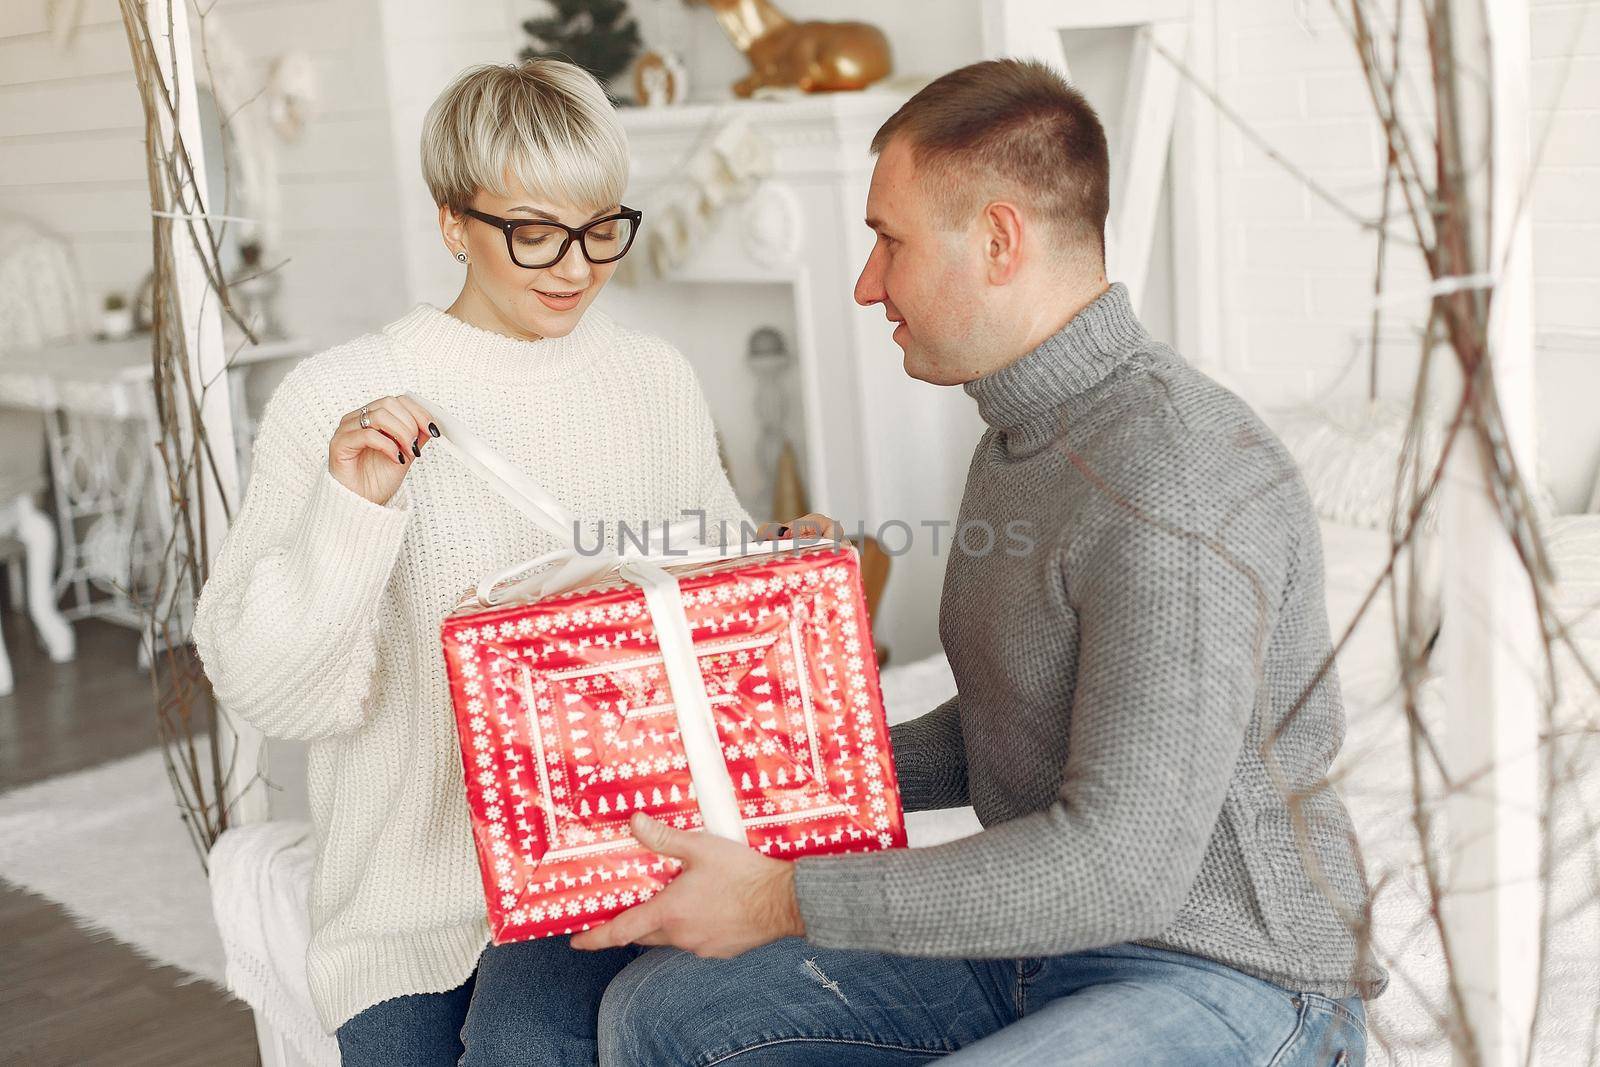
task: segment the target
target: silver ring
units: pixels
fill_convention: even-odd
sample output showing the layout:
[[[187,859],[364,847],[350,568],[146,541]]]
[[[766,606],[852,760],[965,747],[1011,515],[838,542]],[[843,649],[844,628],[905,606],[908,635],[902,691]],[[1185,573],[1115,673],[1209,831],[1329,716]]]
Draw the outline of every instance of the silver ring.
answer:
[[[369,415],[369,408],[365,407],[361,409],[359,419],[359,426],[363,429],[370,428],[371,422]]]

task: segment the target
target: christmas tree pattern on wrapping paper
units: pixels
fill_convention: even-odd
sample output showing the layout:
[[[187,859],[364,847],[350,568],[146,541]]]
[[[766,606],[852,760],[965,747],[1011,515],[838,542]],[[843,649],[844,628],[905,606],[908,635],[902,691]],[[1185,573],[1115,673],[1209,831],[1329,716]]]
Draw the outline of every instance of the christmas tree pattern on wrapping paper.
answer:
[[[676,862],[642,852],[627,829],[632,812],[641,809],[679,828],[698,828],[700,818],[649,613],[634,587],[617,584],[545,600],[516,618],[454,630],[468,726],[469,799],[484,817],[477,828],[488,890],[504,915],[504,940],[580,929],[654,893],[678,870]],[[818,565],[771,564],[754,578],[707,572],[683,581],[683,596],[725,757],[751,845],[777,857],[902,845],[904,835],[873,662],[863,652],[864,611],[853,565]]]

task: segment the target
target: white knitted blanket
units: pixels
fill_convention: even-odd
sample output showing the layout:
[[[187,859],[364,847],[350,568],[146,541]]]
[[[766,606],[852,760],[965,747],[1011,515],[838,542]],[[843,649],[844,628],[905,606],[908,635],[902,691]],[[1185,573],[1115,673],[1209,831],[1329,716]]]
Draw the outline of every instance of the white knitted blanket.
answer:
[[[306,976],[306,955],[311,935],[308,902],[314,853],[311,826],[302,821],[270,821],[226,831],[209,855],[213,910],[226,954],[226,987],[248,1005],[310,1065],[338,1067],[340,1058],[334,1037],[323,1032],[312,1003]]]

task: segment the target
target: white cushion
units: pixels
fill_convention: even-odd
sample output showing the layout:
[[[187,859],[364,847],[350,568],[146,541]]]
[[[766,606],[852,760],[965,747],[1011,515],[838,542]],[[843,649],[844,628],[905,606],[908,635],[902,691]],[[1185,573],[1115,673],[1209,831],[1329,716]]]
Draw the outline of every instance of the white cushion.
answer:
[[[1399,665],[1392,612],[1398,607],[1409,612],[1408,592],[1411,586],[1414,559],[1418,597],[1416,631],[1431,635],[1439,624],[1440,572],[1436,535],[1417,532],[1410,547],[1402,551],[1394,569],[1394,581],[1384,586],[1373,600],[1338,656],[1339,680],[1348,700],[1353,696],[1376,700],[1391,696],[1399,682]],[[1324,557],[1325,587],[1331,639],[1337,645],[1386,566],[1391,548],[1390,535],[1385,531],[1324,520],[1319,523]]]
[[[933,710],[956,693],[956,684],[946,657],[940,653],[909,664],[891,667],[882,672],[881,681],[886,714],[891,725],[911,720]],[[973,834],[983,829],[971,806],[961,808],[914,812],[905,815],[909,847],[926,847]]]
[[[1557,683],[1561,700],[1560,719],[1600,715],[1600,696],[1577,656],[1582,656],[1588,670],[1600,675],[1600,513],[1557,517],[1544,528],[1544,541],[1554,580],[1551,595],[1551,608],[1565,626],[1574,648],[1558,644],[1555,655]]]
[[[1397,475],[1402,473],[1400,459],[1411,417],[1409,404],[1395,399],[1332,401],[1322,406],[1307,406],[1265,411],[1262,416],[1281,440],[1301,470],[1317,514],[1324,519],[1359,527],[1384,530],[1389,529]],[[1444,439],[1442,422],[1434,415],[1422,421],[1420,444],[1413,457],[1404,474],[1423,485],[1437,465]],[[1555,502],[1541,476],[1533,488],[1535,508],[1545,517],[1556,514]],[[1419,528],[1434,531],[1439,494],[1435,493],[1420,519]],[[1464,433],[1457,438],[1456,448],[1470,443]]]
[[[1403,403],[1390,400],[1367,401],[1363,399],[1268,412],[1266,418],[1300,468],[1316,512],[1322,518],[1349,526],[1378,530],[1388,530],[1400,458],[1410,413]],[[1439,455],[1441,436],[1436,425],[1425,423],[1418,457],[1427,472]],[[1433,507],[1423,517],[1423,525],[1433,526]]]

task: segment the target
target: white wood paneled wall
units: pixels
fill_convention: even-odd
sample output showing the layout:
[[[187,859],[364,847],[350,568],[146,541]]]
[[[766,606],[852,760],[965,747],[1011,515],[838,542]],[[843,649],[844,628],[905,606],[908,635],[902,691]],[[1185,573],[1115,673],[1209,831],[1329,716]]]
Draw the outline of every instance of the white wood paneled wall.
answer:
[[[379,7],[375,0],[221,0],[213,16],[250,62],[262,65],[287,49],[303,49],[311,56],[321,85],[321,111],[298,143],[278,146],[282,171],[285,253],[292,262],[283,272],[285,315],[292,330],[320,346],[346,339],[394,317],[405,306],[398,247],[397,196],[389,138],[385,57],[379,45]],[[48,33],[47,0],[7,0],[0,4],[0,212],[28,218],[69,238],[93,309],[107,290],[134,291],[148,270],[150,238],[140,105],[133,85],[129,54],[115,0],[84,0],[81,24],[63,48]]]

